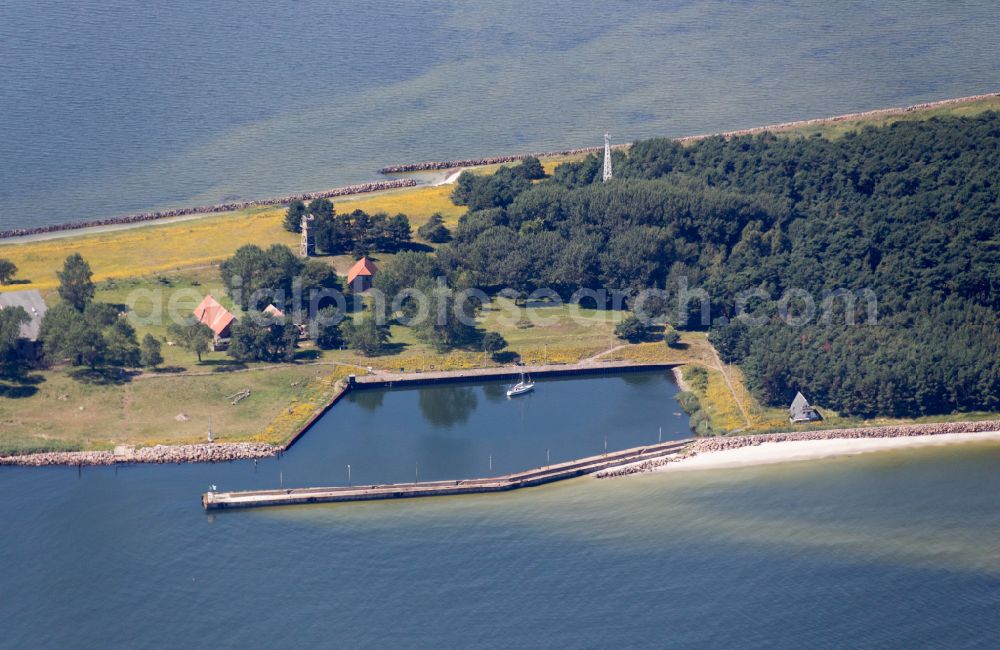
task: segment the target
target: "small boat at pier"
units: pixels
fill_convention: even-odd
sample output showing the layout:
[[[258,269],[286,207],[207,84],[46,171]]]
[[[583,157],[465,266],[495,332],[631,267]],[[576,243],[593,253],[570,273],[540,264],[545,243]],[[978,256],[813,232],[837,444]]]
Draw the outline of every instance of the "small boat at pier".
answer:
[[[535,384],[530,379],[530,375],[527,380],[522,373],[520,380],[506,391],[506,394],[508,398],[528,393],[534,389]]]

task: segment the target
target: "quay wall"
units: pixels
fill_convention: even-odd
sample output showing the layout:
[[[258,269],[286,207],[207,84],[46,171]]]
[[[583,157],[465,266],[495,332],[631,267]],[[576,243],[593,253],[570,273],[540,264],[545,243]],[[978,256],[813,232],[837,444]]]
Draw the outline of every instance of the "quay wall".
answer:
[[[760,134],[766,132],[786,131],[804,127],[900,115],[953,105],[957,105],[994,98],[1000,98],[1000,93],[984,94],[943,100],[902,107],[886,108],[827,117],[780,123],[758,127],[674,138],[678,143],[690,143],[711,138],[722,137],[726,138]],[[590,147],[512,155],[505,155],[463,160],[432,161],[386,166],[381,169],[380,173],[387,174],[450,169],[518,162],[529,156],[542,158],[581,154],[599,153],[603,151],[603,146]],[[614,149],[627,149],[632,143],[614,145]]]
[[[674,365],[657,363],[639,364],[627,362],[620,364],[608,362],[583,366],[575,365],[564,365],[486,368],[463,371],[450,371],[418,373],[369,375],[357,377],[354,383],[355,389],[378,388],[390,388],[396,385],[416,386],[486,380],[513,379],[522,374],[551,377],[581,376],[623,373],[670,369]]]
[[[354,386],[346,382],[344,385],[340,386],[328,402],[324,405],[316,410],[313,414],[285,444],[280,448],[282,452],[286,451],[302,438],[315,424],[319,420],[337,404]]]
[[[15,229],[0,232],[0,239],[28,236],[55,232],[114,225],[132,224],[179,216],[231,212],[256,207],[283,205],[298,200],[306,201],[321,198],[329,198],[416,186],[417,182],[412,179],[395,179],[354,185],[309,193],[237,202],[160,211],[138,213],[89,221]]]

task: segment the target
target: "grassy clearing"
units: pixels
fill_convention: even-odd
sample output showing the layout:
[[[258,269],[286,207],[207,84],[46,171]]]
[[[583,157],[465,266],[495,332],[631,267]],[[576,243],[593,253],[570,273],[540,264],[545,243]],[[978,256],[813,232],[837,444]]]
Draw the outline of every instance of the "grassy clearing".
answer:
[[[523,355],[533,349],[548,346],[554,349],[561,348],[607,349],[619,343],[612,331],[623,316],[621,312],[581,308],[577,305],[565,305],[551,306],[542,304],[528,307],[516,306],[512,300],[499,298],[493,301],[483,313],[480,324],[485,330],[501,332],[508,342],[510,349]]]
[[[496,362],[478,350],[457,350],[441,354],[415,337],[411,329],[398,326],[391,327],[390,353],[372,357],[365,357],[353,351],[323,352],[323,359],[392,371],[411,371],[454,370],[509,365],[515,356],[528,364],[576,363],[622,343],[613,336],[613,328],[623,315],[602,310],[584,309],[574,305],[518,307],[509,299],[495,299],[483,312],[477,323],[482,330],[500,332],[509,343],[505,356],[508,360]],[[529,328],[522,325],[529,319],[535,324]]]
[[[95,297],[97,301],[127,306],[129,322],[136,328],[137,337],[140,341],[147,333],[163,341],[167,340],[167,327],[171,321],[171,312],[180,320],[189,316],[205,295],[211,294],[229,310],[239,313],[225,292],[216,265],[179,272],[146,277],[100,281]],[[194,370],[197,362],[195,355],[178,347],[164,345],[161,350],[164,357],[164,367],[174,370]],[[223,367],[231,364],[232,360],[223,352],[209,352],[203,355],[204,366]],[[57,300],[53,291],[48,297],[51,303]]]
[[[181,444],[205,441],[210,422],[217,441],[250,440],[283,441],[303,416],[301,404],[311,413],[322,390],[331,386],[329,378],[334,369],[326,366],[277,366],[246,372],[228,372],[197,376],[175,376],[141,377],[120,385],[93,383],[77,380],[62,371],[46,372],[33,395],[27,397],[0,399],[0,452],[59,449],[106,449],[118,444]],[[228,397],[248,387],[252,395],[234,407]],[[277,419],[291,409],[294,417]]]
[[[55,274],[69,253],[78,252],[91,264],[95,280],[143,276],[221,262],[242,245],[250,243],[283,243],[295,246],[298,237],[281,229],[282,209],[256,209],[222,216],[102,233],[27,243],[11,243],[0,245],[0,256],[12,260],[19,268],[18,277],[31,283],[2,287],[6,290],[34,289],[53,290],[58,284]]]
[[[585,159],[588,154],[573,154],[571,155],[544,157],[540,159],[544,170],[550,176],[559,165],[568,162],[577,162]],[[503,167],[515,166],[521,163],[498,163],[496,164],[486,165],[468,168],[466,169],[474,174],[487,175],[492,174]]]
[[[341,198],[335,201],[336,210],[341,213],[360,209],[372,214],[381,211],[390,214],[404,213],[409,217],[414,233],[419,226],[423,225],[432,214],[440,212],[449,228],[458,223],[458,218],[465,213],[465,207],[453,205],[450,198],[454,185],[441,185],[437,186],[426,186],[389,191],[371,195],[359,195]]]
[[[713,362],[712,348],[704,332],[680,332],[681,338],[679,346],[672,348],[668,347],[661,341],[637,344],[628,346],[601,358],[606,360],[632,361],[636,362],[674,364],[695,364],[709,367]]]
[[[281,228],[285,208],[257,208],[194,220],[143,226],[130,229],[23,243],[0,243],[0,257],[12,260],[19,268],[18,278],[26,283],[0,286],[0,292],[30,289],[53,290],[58,284],[55,274],[69,253],[78,251],[91,264],[95,280],[119,279],[171,272],[219,263],[241,246],[250,243],[265,245],[281,243],[296,248],[300,237]],[[451,186],[416,188],[342,199],[335,203],[339,211],[358,208],[371,212],[407,213],[414,231],[434,212],[443,212],[452,227],[464,209],[450,203]]]

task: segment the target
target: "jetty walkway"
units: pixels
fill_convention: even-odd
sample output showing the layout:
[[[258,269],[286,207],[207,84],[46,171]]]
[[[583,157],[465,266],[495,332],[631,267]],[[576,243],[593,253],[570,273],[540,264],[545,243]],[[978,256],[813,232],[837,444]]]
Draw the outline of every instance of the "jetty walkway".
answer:
[[[202,495],[202,505],[207,510],[230,509],[321,503],[346,502],[500,492],[541,485],[582,476],[618,466],[661,458],[680,452],[693,442],[693,438],[666,442],[589,457],[497,477],[399,484],[305,488],[232,492],[207,492]]]

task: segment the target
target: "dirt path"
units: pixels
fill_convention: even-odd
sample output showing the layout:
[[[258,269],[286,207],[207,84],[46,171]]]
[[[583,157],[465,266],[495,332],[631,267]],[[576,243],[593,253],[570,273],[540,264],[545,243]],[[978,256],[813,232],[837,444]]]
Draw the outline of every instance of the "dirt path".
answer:
[[[602,357],[615,352],[624,348],[629,347],[629,344],[620,344],[598,353],[590,357],[581,360],[580,363],[590,363],[597,362]]]
[[[714,347],[715,346],[709,346],[716,365],[716,369],[720,371],[734,399],[744,418],[747,428],[752,426],[748,413],[743,403],[739,398],[736,392],[728,372],[726,368]]]

